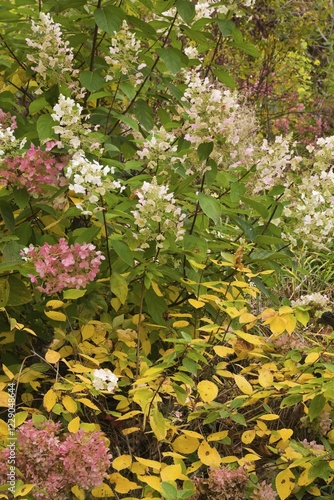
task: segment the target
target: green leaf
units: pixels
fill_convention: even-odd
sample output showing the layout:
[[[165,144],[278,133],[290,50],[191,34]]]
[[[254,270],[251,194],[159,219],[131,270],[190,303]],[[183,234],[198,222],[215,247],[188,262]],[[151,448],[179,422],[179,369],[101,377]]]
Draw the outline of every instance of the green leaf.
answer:
[[[199,200],[199,204],[205,215],[211,219],[216,224],[218,223],[221,215],[222,210],[220,202],[215,198],[211,197],[211,196],[200,193],[198,198]]]
[[[101,229],[102,228],[95,226],[91,226],[93,227],[85,228],[80,228],[73,231],[73,236],[75,236],[75,243],[79,243],[80,244],[85,243],[89,243],[100,233]]]
[[[151,131],[154,125],[154,118],[152,110],[147,103],[147,102],[142,99],[138,99],[134,107],[134,113],[140,125],[144,127],[147,131]]]
[[[284,408],[293,406],[300,402],[302,399],[302,395],[300,394],[292,394],[283,399],[280,405],[280,408]]]
[[[69,300],[75,300],[79,298],[80,298],[86,294],[86,290],[70,289],[68,289],[63,292],[63,298]]]
[[[269,213],[266,207],[262,204],[254,200],[241,196],[240,198],[244,203],[252,208],[257,212],[265,219],[268,217]]]
[[[255,243],[259,245],[273,245],[282,244],[283,242],[284,241],[280,238],[272,236],[266,235],[259,235],[255,237]]]
[[[326,403],[326,399],[323,394],[317,394],[312,400],[309,407],[308,416],[311,422],[317,417],[319,416],[323,409]]]
[[[146,308],[149,314],[155,323],[159,325],[164,325],[167,323],[164,319],[164,315],[168,309],[167,303],[163,297],[158,297],[152,289],[148,289],[145,294],[145,300]]]
[[[131,251],[127,245],[121,241],[114,239],[111,240],[111,245],[113,249],[120,259],[131,267],[133,266],[133,255]]]
[[[200,162],[206,161],[210,155],[213,150],[214,143],[212,142],[204,142],[199,145],[197,149],[197,154]]]
[[[22,260],[18,261],[19,260],[17,260],[8,262],[7,261],[3,262],[0,263],[0,273],[5,273],[9,271],[18,270],[22,264]]]
[[[179,404],[184,405],[188,396],[188,395],[185,389],[182,387],[175,383],[173,383],[172,386],[176,396],[177,400]]]
[[[94,18],[97,25],[100,29],[106,32],[111,35],[113,35],[118,32],[121,27],[122,23],[125,18],[124,12],[120,8],[113,6],[106,6],[108,7],[103,7],[95,10],[94,14]]]
[[[222,35],[222,36],[226,37],[227,36],[231,36],[236,27],[234,23],[232,21],[225,19],[223,19],[218,21],[218,26]]]
[[[214,75],[218,78],[219,81],[227,86],[233,90],[236,88],[236,85],[234,80],[232,76],[223,70],[214,68],[213,71],[212,69]]]
[[[80,81],[81,85],[85,87],[89,92],[95,92],[101,88],[105,83],[105,81],[103,77],[96,73],[92,71],[84,71],[80,73]]]
[[[22,280],[15,276],[8,276],[8,282],[10,287],[10,291],[7,303],[7,306],[16,306],[25,304],[31,302],[32,298],[30,291]]]
[[[45,143],[48,140],[56,137],[55,132],[54,134],[53,128],[55,124],[50,114],[45,114],[38,117],[37,124],[36,123],[38,136],[41,143]]]
[[[165,498],[167,500],[174,500],[178,498],[178,492],[174,485],[168,482],[163,481],[161,484],[162,494],[164,499]]]
[[[12,232],[16,231],[15,230],[15,221],[12,209],[8,202],[4,200],[0,200],[0,213],[2,217],[6,227]]]
[[[1,278],[0,281],[0,307],[6,307],[10,292],[10,286],[7,278]]]
[[[162,48],[158,50],[158,52],[159,56],[167,67],[169,71],[174,74],[178,73],[181,69],[182,65],[180,54],[181,56],[182,54],[178,49],[172,48]]]
[[[26,189],[19,189],[13,188],[13,195],[15,203],[17,204],[20,209],[24,209],[28,204],[30,196]]]
[[[128,285],[124,277],[120,274],[114,271],[113,272],[110,278],[110,288],[112,293],[120,300],[121,304],[124,304],[127,298],[128,294]]]
[[[185,23],[190,23],[194,17],[195,13],[195,5],[189,0],[177,0],[176,2],[176,6],[178,13]]]
[[[253,44],[245,42],[231,42],[230,45],[237,48],[243,52],[256,58],[260,56],[260,52],[259,51]]]
[[[32,115],[49,106],[48,103],[44,97],[40,97],[32,102],[31,103],[29,106],[29,111]]]
[[[242,414],[238,413],[234,414],[230,414],[232,415],[230,416],[233,421],[241,425],[246,426],[247,426],[247,423],[245,418]]]

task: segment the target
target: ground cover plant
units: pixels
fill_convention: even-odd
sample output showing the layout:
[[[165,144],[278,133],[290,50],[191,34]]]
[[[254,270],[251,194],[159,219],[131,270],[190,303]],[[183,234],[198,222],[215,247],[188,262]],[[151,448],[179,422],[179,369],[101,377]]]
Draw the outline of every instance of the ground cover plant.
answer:
[[[332,64],[334,19],[330,1],[298,2],[252,0],[213,2],[182,0],[100,1],[75,0],[29,1],[0,1],[0,324],[1,370],[0,379],[0,498],[24,498],[28,500],[118,498],[255,500],[332,498],[334,473],[333,380],[333,316],[324,312],[332,310],[333,242],[334,133],[329,110],[333,94]]]

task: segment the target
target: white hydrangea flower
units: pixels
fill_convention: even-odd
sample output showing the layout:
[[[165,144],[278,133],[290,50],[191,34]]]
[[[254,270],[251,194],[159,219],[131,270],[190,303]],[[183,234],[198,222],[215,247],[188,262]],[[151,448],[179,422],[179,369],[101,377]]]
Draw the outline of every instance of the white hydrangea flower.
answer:
[[[296,300],[292,300],[291,303],[292,307],[303,306],[311,306],[320,309],[324,309],[328,306],[330,301],[329,297],[318,292],[315,292],[315,293],[303,295],[298,299]]]
[[[54,132],[59,135],[60,140],[59,145],[60,147],[64,146],[68,147],[70,153],[80,151],[84,147],[102,153],[103,149],[100,148],[100,144],[91,140],[89,136],[92,132],[87,123],[83,123],[89,118],[89,115],[83,116],[82,113],[83,109],[81,105],[73,99],[60,94],[57,102],[53,108],[52,119],[58,124],[53,127]]]
[[[131,212],[135,219],[135,223],[139,229],[139,234],[134,236],[141,241],[140,249],[148,248],[148,241],[156,241],[156,248],[162,248],[165,238],[164,233],[171,231],[175,236],[177,241],[182,240],[184,232],[183,225],[186,215],[181,213],[181,208],[176,206],[176,201],[173,193],[168,193],[168,185],[158,185],[156,178],[154,177],[151,183],[145,181],[140,189],[136,193],[139,200],[135,210]]]
[[[147,168],[157,173],[157,170],[162,164],[163,168],[166,164],[166,161],[170,162],[177,151],[176,139],[175,135],[165,130],[163,126],[158,129],[154,129],[150,137],[144,141],[141,150],[137,151],[138,156],[147,163]]]
[[[69,162],[65,170],[65,177],[70,180],[69,189],[79,195],[83,195],[83,200],[77,207],[84,211],[87,204],[98,205],[100,198],[106,194],[107,190],[116,189],[123,189],[119,181],[112,181],[108,176],[116,171],[112,167],[101,165],[97,160],[88,160],[82,152],[76,152]]]
[[[69,42],[63,40],[63,38],[60,24],[54,22],[50,14],[40,12],[38,22],[31,21],[32,38],[26,38],[27,45],[33,49],[33,53],[27,55],[27,59],[35,65],[31,67],[37,74],[36,79],[39,83],[43,84],[51,82],[60,84],[66,82],[71,81],[70,85],[73,95],[82,96],[82,89],[79,89],[79,84],[77,80],[72,79],[77,78],[79,71],[73,68],[73,57],[74,59],[73,49],[69,46]],[[36,93],[41,93],[41,89],[37,89]]]
[[[139,55],[142,49],[140,40],[137,39],[135,33],[130,31],[128,23],[124,20],[120,29],[112,39],[109,49],[109,55],[105,57],[105,61],[110,67],[110,73],[107,74],[106,81],[113,80],[116,71],[119,71],[123,75],[127,75],[129,79],[133,84],[138,85],[143,81],[143,75],[141,71],[147,64],[141,63]]]
[[[111,370],[107,369],[96,369],[93,373],[94,377],[92,383],[95,389],[100,390],[105,390],[109,392],[114,392],[118,382],[118,378]]]

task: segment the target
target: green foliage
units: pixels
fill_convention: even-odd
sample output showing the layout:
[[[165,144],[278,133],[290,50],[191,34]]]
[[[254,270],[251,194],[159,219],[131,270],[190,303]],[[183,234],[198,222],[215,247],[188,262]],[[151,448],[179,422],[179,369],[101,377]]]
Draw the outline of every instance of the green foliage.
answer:
[[[13,0],[11,10],[0,4],[0,83],[1,123],[0,248],[0,342],[3,372],[0,376],[0,431],[4,446],[9,435],[6,422],[8,382],[16,383],[16,427],[30,418],[57,420],[67,432],[101,429],[110,443],[113,462],[104,483],[86,494],[93,498],[211,499],[216,492],[211,483],[211,470],[234,472],[242,468],[248,479],[243,499],[259,500],[263,481],[280,499],[331,498],[334,473],[333,387],[333,334],[315,322],[331,301],[319,305],[319,298],[303,299],[304,292],[332,292],[324,287],[334,272],[324,241],[330,236],[322,221],[333,217],[329,177],[324,178],[323,201],[312,207],[317,234],[311,235],[298,202],[315,179],[317,183],[332,170],[330,140],[316,150],[294,143],[290,135],[273,139],[282,124],[277,121],[294,98],[307,110],[316,104],[318,68],[323,70],[324,95],[331,90],[329,54],[332,50],[332,34],[320,30],[332,15],[325,0],[320,5],[298,2],[290,14],[287,2],[221,2],[209,8],[188,0],[88,3],[84,0],[41,2],[42,11],[52,17],[39,17],[35,3]],[[99,273],[82,286],[78,280],[62,287],[73,264],[70,249],[47,260],[47,272],[40,272],[42,257],[28,257],[33,248],[51,248],[63,241],[79,255],[79,245],[92,244],[88,252],[101,252]],[[50,56],[44,34],[47,27],[56,32],[53,22],[60,23],[56,49]],[[34,485],[18,480],[15,496],[34,500]],[[44,293],[51,268],[57,270],[60,286],[55,293]],[[95,375],[99,369],[110,371],[119,379],[115,388]],[[300,140],[303,126],[314,126],[297,118],[287,126]],[[315,12],[321,21],[317,35],[309,33]],[[28,162],[32,145],[44,161]],[[73,498],[85,499],[84,489],[72,487]],[[328,35],[328,50],[316,48],[320,38]],[[86,266],[82,256],[83,277],[91,274],[95,263]],[[58,167],[51,180],[45,181],[55,163]],[[222,483],[218,494],[229,499]],[[233,90],[254,89],[243,96]]]

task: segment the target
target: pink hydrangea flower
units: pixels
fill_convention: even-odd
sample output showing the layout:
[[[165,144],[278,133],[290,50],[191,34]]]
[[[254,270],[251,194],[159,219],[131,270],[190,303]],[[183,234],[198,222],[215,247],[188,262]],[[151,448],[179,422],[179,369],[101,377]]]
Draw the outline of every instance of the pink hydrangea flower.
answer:
[[[13,157],[7,156],[4,159],[0,174],[0,182],[5,185],[12,185],[19,189],[26,188],[29,194],[36,198],[41,195],[47,194],[47,186],[52,186],[58,188],[67,185],[68,181],[62,173],[64,168],[68,162],[68,157],[59,159],[49,151],[43,151],[38,147],[31,145],[29,149],[22,155],[18,155]]]
[[[67,288],[83,288],[90,282],[94,280],[99,271],[100,264],[105,258],[100,251],[96,251],[94,245],[88,243],[69,245],[65,239],[61,238],[57,244],[51,245],[46,243],[40,247],[34,247],[33,244],[21,251],[22,258],[34,264],[38,277],[29,274],[32,283],[39,283],[37,289],[49,295],[53,295]]]
[[[102,433],[98,431],[87,433],[81,430],[76,433],[60,435],[61,425],[52,421],[45,421],[37,429],[32,420],[28,420],[18,429],[16,457],[16,465],[21,475],[22,480],[26,483],[35,485],[32,492],[35,500],[68,500],[71,495],[71,489],[75,484],[86,491],[102,483],[110,466],[111,456]],[[1,463],[7,458],[9,449],[0,450],[0,479],[0,485],[7,483],[6,470]]]

